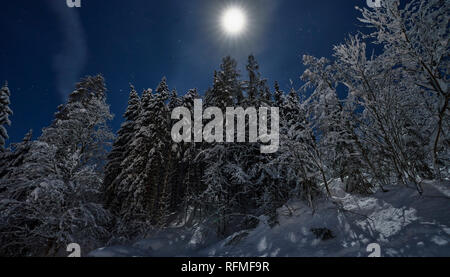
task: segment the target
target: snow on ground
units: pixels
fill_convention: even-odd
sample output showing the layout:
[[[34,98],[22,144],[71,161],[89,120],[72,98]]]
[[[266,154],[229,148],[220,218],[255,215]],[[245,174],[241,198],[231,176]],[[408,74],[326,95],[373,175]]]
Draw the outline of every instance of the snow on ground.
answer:
[[[268,226],[263,217],[258,227],[252,230],[244,230],[220,241],[215,238],[214,231],[201,226],[189,229],[180,227],[167,229],[155,234],[151,234],[151,238],[137,242],[131,246],[108,247],[91,252],[90,256],[98,257],[111,256],[162,256],[166,257],[183,256],[279,257],[367,257],[370,253],[366,250],[369,244],[376,243],[380,245],[382,256],[450,256],[450,213],[449,182],[439,184],[428,182],[423,184],[425,192],[421,197],[413,188],[392,186],[387,193],[379,192],[370,196],[357,196],[346,193],[339,182],[333,182],[332,187],[333,201],[325,200],[316,204],[315,213],[301,201],[292,201],[278,210],[279,224],[272,228]],[[327,236],[316,236],[317,230],[330,230]]]

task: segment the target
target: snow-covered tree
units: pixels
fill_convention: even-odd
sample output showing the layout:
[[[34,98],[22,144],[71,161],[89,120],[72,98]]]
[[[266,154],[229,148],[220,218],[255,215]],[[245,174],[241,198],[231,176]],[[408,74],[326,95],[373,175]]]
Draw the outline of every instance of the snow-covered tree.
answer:
[[[172,206],[177,210],[183,209],[186,214],[190,207],[193,207],[196,211],[201,205],[198,195],[203,191],[201,179],[203,166],[202,166],[201,161],[197,161],[196,158],[203,146],[202,143],[190,142],[192,143],[183,143],[176,146],[178,158],[176,158],[177,164],[172,179],[171,177],[172,189]],[[194,118],[194,101],[201,98],[196,89],[190,89],[181,99],[181,106],[186,107],[191,112],[191,119]],[[191,136],[194,137],[194,128],[191,128]]]
[[[254,161],[250,153],[255,149],[259,151],[254,144],[226,143],[212,143],[206,145],[199,155],[197,160],[203,165],[204,170],[202,178],[205,188],[200,195],[200,200],[203,204],[204,211],[211,216],[217,218],[216,223],[218,234],[223,235],[228,234],[243,221],[243,216],[254,207],[252,196],[257,193],[250,190],[250,166]],[[226,108],[249,104],[256,105],[259,92],[259,85],[256,60],[249,58],[249,69],[252,80],[245,82],[250,96],[255,98],[251,100],[244,98],[242,81],[240,80],[236,62],[229,57],[225,57],[221,65],[221,70],[215,73],[213,87],[206,95],[206,105],[220,108],[224,113]],[[226,118],[223,123],[226,124]]]
[[[327,168],[327,175],[334,178],[338,177],[342,182],[346,184],[347,191],[351,191],[368,192],[372,186],[363,175],[365,151],[357,146],[362,146],[356,135],[354,126],[351,122],[352,115],[355,111],[345,105],[345,101],[340,100],[337,92],[338,80],[339,75],[335,67],[325,58],[318,59],[310,56],[305,55],[303,58],[304,63],[307,68],[301,78],[306,82],[303,89],[314,88],[313,92],[303,104],[308,108],[312,125],[320,137],[318,144],[319,149],[323,158],[322,160]]]
[[[149,225],[161,225],[161,216],[171,212],[169,210],[161,212],[164,207],[171,207],[163,201],[170,201],[172,189],[170,179],[174,164],[174,158],[171,147],[172,143],[170,132],[170,114],[167,102],[171,93],[164,77],[153,94],[152,90],[144,91],[141,102],[141,111],[136,122],[137,132],[131,144],[131,151],[122,163],[123,171],[118,177],[121,181],[118,187],[117,199],[121,205],[118,213],[122,220],[122,226],[117,227],[125,232],[133,232],[137,235],[142,234]],[[163,192],[168,194],[163,198]],[[126,235],[132,237],[131,233]]]
[[[116,208],[110,206],[121,202],[118,198],[117,191],[117,187],[121,182],[120,178],[122,170],[123,170],[122,163],[131,151],[131,143],[135,136],[137,131],[137,127],[136,122],[140,114],[141,104],[140,98],[134,87],[132,85],[129,97],[127,110],[124,115],[125,120],[118,132],[118,136],[113,145],[112,149],[108,155],[108,161],[105,168],[105,176],[103,182],[105,190],[107,206],[113,210]]]
[[[239,79],[240,74],[237,69],[237,64],[235,60],[228,56],[224,58],[220,67],[220,70],[215,72],[214,77],[214,81],[212,89],[206,93],[206,105],[211,106],[218,107],[225,111],[225,107],[231,107],[238,103],[242,103],[244,96],[243,96],[241,83]]]
[[[117,235],[128,239],[141,234],[150,224],[149,216],[147,212],[147,207],[148,189],[146,180],[143,178],[147,178],[146,171],[147,157],[151,146],[146,126],[150,125],[152,121],[151,114],[151,102],[153,97],[152,90],[148,89],[143,92],[141,99],[141,107],[139,115],[136,121],[136,134],[129,145],[130,149],[121,164],[122,170],[116,180],[121,181],[116,186],[112,201],[117,204],[113,210],[120,220],[116,225],[116,231]]]
[[[263,92],[260,91],[260,87],[262,82],[261,77],[259,70],[259,66],[254,56],[250,55],[248,58],[248,63],[246,67],[248,74],[248,81],[244,81],[244,88],[247,92],[246,99],[248,106],[259,106],[259,101]]]
[[[179,107],[182,105],[182,98],[181,100],[178,96],[177,90],[173,89],[170,94],[169,99],[169,101],[168,106],[171,112],[174,108]]]
[[[109,105],[106,104],[106,91],[104,79],[101,75],[92,77],[88,77],[84,79],[76,85],[76,90],[70,94],[68,101],[65,105],[58,106],[58,111],[55,115],[55,119],[51,125],[43,130],[43,133],[39,140],[55,146],[58,148],[57,158],[63,161],[75,153],[80,155],[80,165],[89,165],[96,164],[96,169],[100,171],[102,169],[101,164],[106,154],[106,147],[113,138],[113,134],[111,133],[107,124],[113,117],[109,110]],[[70,174],[70,172],[66,172],[61,168],[61,174]]]
[[[449,131],[448,126],[450,93],[449,88],[449,60],[448,56],[449,50],[449,23],[448,18],[449,2],[442,0],[433,0],[427,1],[413,0],[402,6],[398,0],[387,0],[382,2],[382,7],[374,10],[364,9],[359,9],[362,14],[361,21],[374,30],[369,36],[375,39],[375,42],[384,46],[384,54],[394,65],[402,68],[404,73],[410,76],[411,82],[417,86],[414,97],[426,103],[426,108],[433,114],[427,119],[432,135],[428,147],[433,156],[433,165],[437,176],[439,177],[440,155],[444,157],[448,156],[448,138]]]
[[[173,171],[175,158],[172,149],[172,142],[170,133],[171,129],[170,111],[166,103],[169,98],[170,92],[164,77],[156,90],[151,105],[152,115],[151,117],[153,121],[148,130],[152,144],[148,154],[147,173],[150,178],[150,185],[151,192],[149,202],[150,200],[153,220],[158,224],[161,224],[161,215],[171,212],[165,208],[170,207],[170,203],[164,203],[164,201],[170,201],[172,188],[171,189],[170,178]],[[156,212],[164,208],[164,212]],[[167,194],[163,198],[163,192]]]
[[[269,88],[267,84],[267,80],[262,78],[261,74],[259,71],[259,67],[258,63],[253,55],[249,55],[246,68],[248,75],[248,80],[244,81],[242,85],[243,90],[246,91],[246,97],[245,102],[246,106],[253,107],[267,106],[271,106],[272,100],[272,96]]]
[[[13,168],[8,178],[1,181],[9,183],[1,196],[0,205],[1,216],[0,227],[2,235],[0,252],[6,255],[29,255],[48,256],[58,255],[70,243],[77,242],[86,249],[96,246],[98,242],[108,237],[107,229],[110,219],[109,214],[101,205],[103,195],[101,191],[102,181],[98,160],[103,159],[104,147],[112,136],[105,125],[111,117],[106,100],[104,81],[101,76],[83,78],[69,98],[68,102],[60,107],[51,126],[45,129],[39,140],[31,143],[29,150],[18,167]]]
[[[11,146],[11,151],[3,152],[5,153],[0,154],[1,158],[0,175],[0,180],[3,178],[10,179],[11,170],[15,169],[23,165],[24,161],[30,150],[32,142],[32,130],[30,130],[23,138],[22,142],[18,143],[13,143]]]
[[[270,199],[275,199],[283,204],[292,197],[299,197],[308,202],[311,207],[314,207],[313,200],[319,192],[318,186],[321,180],[323,180],[318,167],[318,158],[314,135],[307,118],[307,111],[301,103],[297,91],[292,88],[290,92],[285,98],[282,113],[280,135],[280,148],[275,159],[271,160],[268,166],[275,176],[280,179],[277,187],[272,187]]]
[[[415,80],[410,78],[402,68],[396,67],[396,61],[384,54],[377,56],[368,57],[366,50],[366,45],[357,35],[349,39],[346,43],[335,47],[336,64],[341,74],[342,82],[348,88],[350,95],[348,99],[351,105],[362,107],[363,112],[353,114],[353,120],[358,126],[358,131],[362,140],[370,151],[368,155],[372,157],[374,168],[384,168],[385,178],[390,178],[389,173],[394,174],[398,181],[405,184],[412,182],[416,185],[419,192],[421,191],[418,168],[409,155],[408,147],[405,142],[405,136],[408,131],[406,126],[418,119],[416,128],[421,128],[424,121],[427,117],[427,110],[417,96],[417,92],[412,85]],[[410,114],[413,106],[415,110],[415,115]],[[426,133],[426,128],[420,131]]]
[[[333,167],[336,173],[347,179],[348,185],[354,189],[356,184],[368,184],[361,187],[370,187],[368,179],[363,177],[365,173],[382,186],[395,180],[406,185],[413,184],[421,194],[422,190],[420,183],[422,179],[432,177],[430,167],[432,159],[436,165],[436,153],[430,145],[436,142],[434,134],[447,133],[444,129],[440,130],[439,116],[432,103],[438,103],[436,96],[442,95],[438,92],[434,93],[417,82],[420,78],[411,67],[411,53],[400,49],[411,47],[394,45],[402,38],[397,37],[396,42],[386,38],[396,32],[403,36],[407,34],[414,37],[423,30],[412,28],[411,32],[399,27],[403,24],[396,13],[416,13],[421,13],[431,21],[440,22],[439,16],[430,11],[428,5],[416,6],[407,5],[405,10],[399,10],[396,1],[386,1],[386,6],[382,9],[374,11],[363,10],[364,22],[369,22],[377,28],[378,32],[372,35],[378,38],[377,42],[386,46],[385,51],[378,55],[368,54],[366,41],[360,35],[352,36],[344,43],[334,47],[334,62],[305,56],[305,63],[308,68],[302,77],[315,89],[309,100],[313,109],[313,122],[321,137],[321,145],[336,155],[335,160],[340,162]],[[339,85],[348,93],[342,101],[336,96]],[[427,67],[419,62],[415,67]],[[374,16],[379,18],[381,22],[375,23]],[[358,163],[362,165],[359,171],[356,166]],[[446,107],[445,100],[439,106]],[[385,23],[397,20],[395,24]],[[400,47],[397,51],[392,52],[395,47]]]
[[[9,107],[10,103],[10,91],[8,87],[8,83],[6,82],[0,90],[0,152],[4,152],[5,150],[6,140],[8,139],[8,135],[6,130],[6,126],[10,126],[11,124],[9,117],[13,114],[11,108]]]

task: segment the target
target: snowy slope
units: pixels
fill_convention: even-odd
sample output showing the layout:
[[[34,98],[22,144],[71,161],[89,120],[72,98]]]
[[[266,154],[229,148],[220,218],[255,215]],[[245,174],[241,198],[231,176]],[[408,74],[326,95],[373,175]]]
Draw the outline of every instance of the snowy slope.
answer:
[[[279,209],[279,224],[272,228],[267,225],[263,219],[257,228],[241,232],[220,241],[214,238],[213,231],[199,228],[195,229],[172,228],[155,235],[150,239],[140,241],[129,247],[110,247],[91,252],[90,256],[195,256],[272,257],[301,257],[346,256],[366,257],[370,254],[367,250],[368,244],[377,243],[381,246],[381,256],[450,256],[450,200],[449,196],[450,186],[449,182],[440,184],[424,183],[425,194],[421,197],[413,188],[391,187],[387,193],[380,192],[370,196],[357,196],[344,193],[339,182],[332,184],[333,201],[323,201],[316,204],[316,213],[299,201],[293,201]],[[317,237],[311,230],[325,228],[331,231],[331,235],[325,240]]]

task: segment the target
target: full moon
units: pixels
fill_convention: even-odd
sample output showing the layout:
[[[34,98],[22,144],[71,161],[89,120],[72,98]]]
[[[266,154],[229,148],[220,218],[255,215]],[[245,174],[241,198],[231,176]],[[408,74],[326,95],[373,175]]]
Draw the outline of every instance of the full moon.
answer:
[[[225,11],[222,17],[222,26],[225,32],[231,35],[236,35],[240,33],[245,29],[246,23],[246,15],[245,13],[242,9],[234,7],[230,8]]]

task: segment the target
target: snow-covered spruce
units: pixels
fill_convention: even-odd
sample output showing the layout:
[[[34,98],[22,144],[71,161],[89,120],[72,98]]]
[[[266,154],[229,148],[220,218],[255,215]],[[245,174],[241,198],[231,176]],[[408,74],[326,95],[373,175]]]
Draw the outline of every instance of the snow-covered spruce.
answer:
[[[105,147],[112,136],[105,124],[112,118],[107,104],[103,76],[86,77],[79,83],[66,104],[59,107],[52,124],[44,130],[42,136],[36,141],[30,142],[25,140],[23,144],[16,147],[14,151],[23,151],[20,159],[8,169],[8,176],[1,179],[0,212],[0,254],[8,256],[49,256],[60,255],[68,244],[76,242],[86,249],[93,247],[110,236],[107,228],[111,218],[109,213],[101,206],[101,186],[102,182],[101,163],[105,158]]]
[[[6,130],[6,127],[11,125],[11,122],[9,118],[13,113],[10,107],[9,108],[10,102],[10,91],[8,87],[8,83],[6,82],[0,90],[0,153],[5,151],[6,141],[8,138],[8,134]]]

